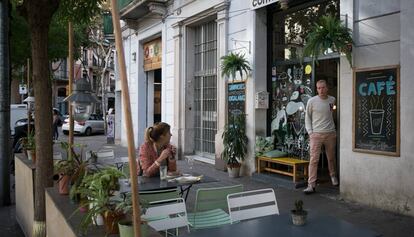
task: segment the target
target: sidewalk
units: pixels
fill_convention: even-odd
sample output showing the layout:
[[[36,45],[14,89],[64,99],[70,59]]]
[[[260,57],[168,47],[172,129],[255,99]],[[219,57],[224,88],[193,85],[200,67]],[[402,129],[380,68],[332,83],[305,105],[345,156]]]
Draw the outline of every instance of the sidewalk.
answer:
[[[310,212],[314,212],[325,215],[331,215],[357,225],[365,227],[375,231],[381,234],[385,237],[392,237],[396,236],[403,237],[414,237],[414,217],[404,216],[342,200],[337,189],[329,186],[318,188],[317,193],[310,195],[303,195],[302,188],[297,189],[286,187],[285,183],[279,182],[281,181],[270,176],[263,182],[251,177],[229,178],[226,172],[217,170],[211,165],[196,161],[194,163],[193,169],[189,169],[185,161],[180,160],[177,162],[179,171],[188,173],[195,172],[213,177],[220,182],[207,183],[194,185],[189,194],[187,202],[189,212],[193,209],[196,189],[202,187],[213,187],[230,185],[243,184],[245,190],[250,190],[264,188],[274,188],[280,212],[287,213],[292,209],[294,201],[301,198],[304,202],[304,207]],[[15,220],[15,205],[7,207],[0,207],[0,236],[15,237],[20,237],[24,236]],[[127,156],[127,149],[118,145],[99,145],[99,140],[104,140],[98,137],[92,140],[95,145],[87,145],[92,149],[114,148],[116,156]],[[56,146],[54,150],[59,150]]]

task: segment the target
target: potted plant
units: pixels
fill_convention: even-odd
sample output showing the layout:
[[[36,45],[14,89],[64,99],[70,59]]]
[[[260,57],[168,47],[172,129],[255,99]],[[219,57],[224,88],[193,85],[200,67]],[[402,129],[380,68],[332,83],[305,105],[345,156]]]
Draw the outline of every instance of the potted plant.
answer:
[[[134,237],[134,233],[132,217],[132,202],[131,197],[129,194],[127,197],[120,202],[117,206],[117,210],[118,210],[125,214],[125,218],[122,220],[118,221],[119,233],[120,237]],[[146,237],[148,232],[148,222],[141,216],[141,237]],[[141,199],[140,202],[141,211],[141,215],[146,215],[145,214],[147,209],[149,205],[149,204],[145,199]]]
[[[237,72],[239,72],[241,78],[243,78],[243,72],[247,73],[245,74],[247,75],[251,70],[249,62],[245,59],[244,54],[231,52],[227,55],[221,57],[222,62],[221,63],[222,76],[226,76],[228,78],[232,77],[232,81],[234,81]]]
[[[319,55],[330,50],[336,51],[340,53],[344,53],[352,68],[352,46],[353,42],[352,37],[351,30],[342,24],[340,20],[336,17],[331,15],[326,15],[321,17],[319,22],[315,24],[307,36],[305,40],[304,52],[304,56],[310,56],[317,61]]]
[[[90,164],[96,164],[98,159],[98,157],[97,152],[90,150],[92,151],[89,151],[90,156],[89,161]]]
[[[33,161],[34,164],[36,161],[36,147],[35,136],[34,131],[29,132],[26,137],[22,137],[21,139],[21,143],[23,146],[23,147],[26,152],[27,156],[28,159]]]
[[[117,222],[122,218],[123,214],[116,208],[119,201],[118,197],[114,196],[115,191],[119,189],[119,184],[118,182],[119,178],[124,177],[123,173],[112,167],[108,167],[91,174],[86,174],[76,191],[76,193],[81,195],[83,197],[87,197],[86,201],[81,206],[88,206],[88,210],[82,218],[80,225],[81,230],[84,234],[98,215],[102,215],[104,220],[106,233],[111,234],[118,233],[118,227]]]
[[[76,144],[71,147],[67,142],[61,142],[62,149],[66,150],[67,155],[68,159],[66,160],[60,160],[55,163],[54,167],[55,179],[58,180],[58,185],[59,193],[65,195],[69,194],[69,185],[72,185],[72,189],[76,189],[76,187],[81,181],[86,172],[87,168],[87,161],[83,161],[82,156],[82,152],[79,154],[76,153],[73,148],[75,146],[81,146]],[[72,151],[72,156],[69,156],[69,151]],[[74,196],[70,195],[71,199],[73,200]]]
[[[299,226],[301,226],[305,224],[306,223],[307,211],[303,209],[303,201],[301,200],[296,200],[294,204],[295,205],[295,209],[291,210],[292,221],[294,225]]]
[[[245,122],[245,114],[240,114],[238,115],[234,115],[229,118],[229,122],[225,126],[222,136],[224,148],[221,154],[221,158],[226,161],[227,165],[228,172],[230,177],[239,177],[240,162],[244,161],[247,150],[248,139],[246,135]]]

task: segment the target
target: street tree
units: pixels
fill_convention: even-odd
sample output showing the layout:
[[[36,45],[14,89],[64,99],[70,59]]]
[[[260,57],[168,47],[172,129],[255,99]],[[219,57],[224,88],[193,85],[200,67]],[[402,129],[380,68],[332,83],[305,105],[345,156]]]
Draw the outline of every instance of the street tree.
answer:
[[[35,112],[36,116],[35,121],[36,130],[35,134],[36,144],[36,158],[35,193],[33,235],[35,237],[46,237],[46,229],[45,222],[46,218],[45,205],[45,188],[53,186],[53,162],[52,155],[53,151],[52,144],[52,88],[50,79],[48,48],[49,37],[48,36],[51,23],[55,13],[61,14],[62,18],[69,21],[84,22],[88,22],[94,14],[100,14],[100,0],[24,0],[19,2],[18,7],[18,11],[27,20],[31,43],[31,51],[34,91],[36,100],[35,107]]]
[[[89,28],[89,39],[91,42],[91,47],[93,54],[97,56],[98,60],[98,66],[95,71],[99,76],[100,80],[97,87],[97,90],[100,90],[101,98],[101,110],[104,116],[105,128],[106,126],[106,119],[105,112],[107,108],[107,103],[106,105],[107,97],[107,89],[109,81],[108,69],[111,63],[112,63],[115,46],[113,41],[110,41],[105,37],[103,29],[103,19],[101,15],[95,19],[95,24],[91,24]]]

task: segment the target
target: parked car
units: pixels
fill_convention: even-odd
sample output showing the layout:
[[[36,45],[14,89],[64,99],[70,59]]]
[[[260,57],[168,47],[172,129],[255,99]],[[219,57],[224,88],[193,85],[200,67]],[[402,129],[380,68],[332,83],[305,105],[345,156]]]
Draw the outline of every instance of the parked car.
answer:
[[[14,126],[14,130],[13,128],[14,133],[13,138],[13,146],[14,152],[21,152],[22,146],[21,142],[20,144],[20,139],[27,136],[27,132],[28,126],[27,128],[28,123],[27,114],[26,114],[25,118],[20,119],[16,121],[15,120]],[[63,121],[63,116],[58,109],[54,108],[52,109],[55,111],[56,111],[62,121]],[[34,130],[35,126],[34,124],[34,120],[32,118],[31,123],[31,130],[35,131]]]
[[[11,135],[14,135],[15,133],[15,126],[16,122],[22,119],[27,118],[27,104],[11,104],[10,107],[10,125]]]
[[[84,122],[79,122],[75,121],[74,124],[74,133],[81,134],[88,136],[94,133],[104,132],[104,121],[102,116],[94,114],[93,114],[91,115],[90,115],[89,119]],[[69,134],[69,119],[65,119],[63,124],[62,127],[62,131],[65,135]]]
[[[27,136],[28,124],[27,118],[23,118],[16,121],[14,126],[13,145],[14,152],[17,153],[21,152],[22,148],[21,140],[20,139]],[[34,122],[35,121],[31,120],[31,130],[34,131]]]

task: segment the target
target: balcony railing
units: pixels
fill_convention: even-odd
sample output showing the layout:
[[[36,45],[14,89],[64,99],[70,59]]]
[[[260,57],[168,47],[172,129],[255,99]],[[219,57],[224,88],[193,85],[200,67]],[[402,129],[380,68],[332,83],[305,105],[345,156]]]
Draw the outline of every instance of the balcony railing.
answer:
[[[118,10],[121,10],[125,7],[134,0],[118,0],[117,3],[118,6]]]

